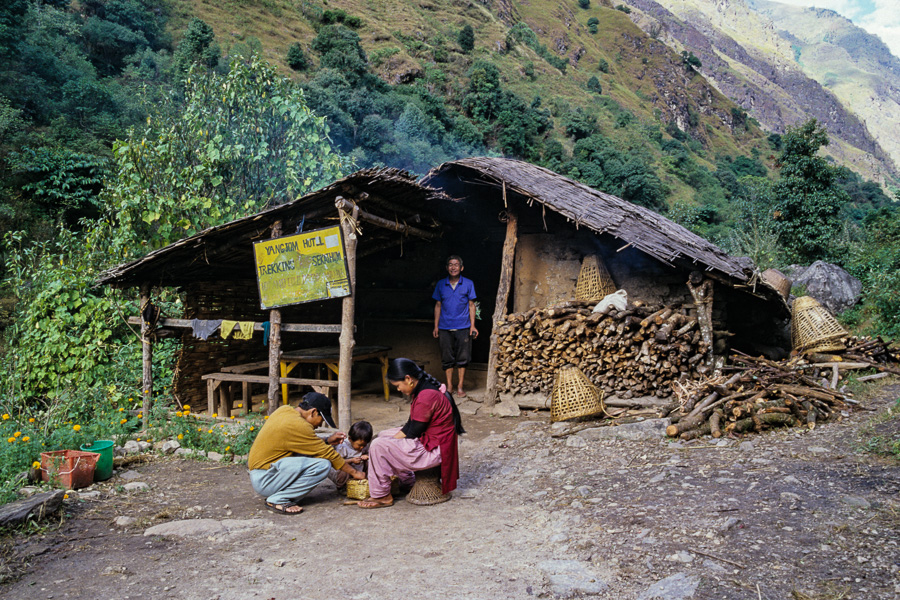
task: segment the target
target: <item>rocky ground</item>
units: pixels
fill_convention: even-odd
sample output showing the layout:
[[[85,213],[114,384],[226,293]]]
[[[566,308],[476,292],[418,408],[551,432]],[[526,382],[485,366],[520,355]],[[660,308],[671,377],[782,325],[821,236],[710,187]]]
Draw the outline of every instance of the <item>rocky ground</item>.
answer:
[[[371,598],[456,599],[558,597],[629,599],[900,599],[900,464],[859,451],[862,443],[876,434],[897,436],[897,422],[877,425],[877,414],[896,402],[900,386],[890,386],[848,417],[808,432],[784,431],[733,439],[674,442],[662,439],[660,421],[590,429],[554,438],[546,411],[505,419],[481,414],[465,417],[470,430],[461,443],[461,480],[451,502],[424,508],[400,501],[393,507],[367,511],[346,505],[329,482],[322,485],[304,501],[305,512],[297,517],[271,514],[250,490],[245,466],[166,457],[132,467],[85,496],[69,499],[62,523],[3,539],[3,572],[16,575],[0,587],[4,598],[78,598],[293,599]],[[396,425],[406,416],[402,401],[372,403],[378,426]],[[357,416],[367,417],[365,402]]]

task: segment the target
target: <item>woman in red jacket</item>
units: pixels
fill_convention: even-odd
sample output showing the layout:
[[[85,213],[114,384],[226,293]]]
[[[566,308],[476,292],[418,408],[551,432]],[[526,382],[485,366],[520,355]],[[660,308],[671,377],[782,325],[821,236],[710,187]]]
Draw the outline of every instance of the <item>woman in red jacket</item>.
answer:
[[[455,489],[459,473],[458,458],[458,435],[464,433],[459,412],[452,396],[442,384],[411,360],[399,357],[390,362],[386,379],[401,392],[412,397],[409,420],[403,427],[384,431],[372,442],[369,452],[370,461],[368,474],[370,497],[358,503],[361,508],[377,508],[391,506],[394,500],[390,492],[392,475],[399,477],[410,472],[441,466],[442,493],[448,493]]]

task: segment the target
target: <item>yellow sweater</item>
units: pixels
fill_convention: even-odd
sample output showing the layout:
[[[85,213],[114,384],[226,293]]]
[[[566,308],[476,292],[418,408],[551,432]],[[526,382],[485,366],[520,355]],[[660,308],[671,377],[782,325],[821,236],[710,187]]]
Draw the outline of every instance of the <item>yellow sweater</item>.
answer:
[[[260,469],[267,470],[271,464],[282,458],[299,455],[328,459],[334,469],[341,469],[346,462],[334,448],[317,437],[311,424],[303,418],[295,408],[286,405],[280,407],[270,415],[253,443],[248,458],[248,466],[249,470]]]

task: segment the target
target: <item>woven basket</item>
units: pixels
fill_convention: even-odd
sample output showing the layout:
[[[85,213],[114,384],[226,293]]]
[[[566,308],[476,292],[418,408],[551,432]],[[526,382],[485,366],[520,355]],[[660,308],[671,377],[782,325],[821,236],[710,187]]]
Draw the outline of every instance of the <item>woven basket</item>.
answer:
[[[596,255],[589,255],[584,258],[576,286],[576,292],[575,296],[576,300],[582,300],[593,301],[600,300],[605,296],[616,291],[616,289],[611,277],[604,265]]]
[[[786,299],[789,297],[792,284],[792,280],[790,279],[777,269],[771,268],[764,271],[760,274],[760,278],[779,292],[782,297]]]
[[[601,393],[588,379],[579,368],[570,365],[562,368],[557,372],[551,398],[551,422],[554,422],[598,414],[604,411]]]
[[[451,494],[443,494],[442,487],[440,479],[441,467],[435,467],[415,472],[415,482],[412,487],[406,498],[409,503],[422,506],[438,504],[450,500]]]
[[[369,485],[367,479],[360,480],[350,479],[346,485],[346,494],[349,499],[364,500],[369,497]]]
[[[846,349],[840,339],[850,334],[839,324],[832,314],[813,298],[809,296],[803,296],[794,300],[792,307],[792,314],[791,333],[793,349],[801,353],[824,352]]]

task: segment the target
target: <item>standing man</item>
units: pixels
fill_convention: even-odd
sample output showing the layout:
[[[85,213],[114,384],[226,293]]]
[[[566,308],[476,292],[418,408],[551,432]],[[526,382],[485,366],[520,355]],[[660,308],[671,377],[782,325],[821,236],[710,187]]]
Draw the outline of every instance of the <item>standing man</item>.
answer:
[[[477,338],[478,332],[475,326],[475,304],[476,296],[473,281],[461,276],[464,261],[458,256],[452,255],[448,258],[446,266],[449,276],[439,281],[436,286],[433,295],[435,302],[433,337],[440,339],[442,367],[446,373],[447,390],[453,392],[453,368],[457,368],[459,372],[459,380],[457,396],[465,398],[464,383],[465,370],[470,360],[472,339]]]

